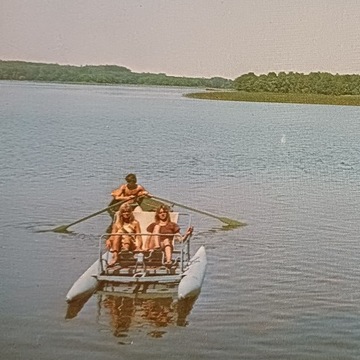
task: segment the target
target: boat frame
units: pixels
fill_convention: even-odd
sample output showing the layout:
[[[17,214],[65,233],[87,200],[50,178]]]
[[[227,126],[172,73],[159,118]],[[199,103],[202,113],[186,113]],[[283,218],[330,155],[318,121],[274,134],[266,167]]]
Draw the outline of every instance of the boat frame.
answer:
[[[150,235],[173,236],[173,243],[172,262],[171,266],[166,266],[163,251],[159,250],[141,251],[119,251],[119,261],[113,266],[108,266],[111,255],[110,251],[104,249],[105,239],[112,235],[129,235],[129,233],[110,233],[100,235],[99,242],[99,255],[97,260],[74,284],[67,296],[67,301],[70,302],[84,294],[98,292],[109,292],[127,295],[136,294],[163,295],[167,294],[179,299],[191,296],[197,296],[200,291],[205,273],[207,263],[205,250],[202,245],[191,259],[190,252],[191,235],[183,242],[175,241],[176,237],[183,237],[179,234],[152,234]],[[154,218],[154,212],[134,212],[135,218],[148,217],[147,221]],[[191,224],[191,215],[186,213],[172,213],[171,217],[177,221],[179,216],[188,216],[188,228]],[[151,234],[142,232],[141,234],[130,234],[135,235],[147,236]],[[142,220],[141,229],[146,228],[146,224]]]

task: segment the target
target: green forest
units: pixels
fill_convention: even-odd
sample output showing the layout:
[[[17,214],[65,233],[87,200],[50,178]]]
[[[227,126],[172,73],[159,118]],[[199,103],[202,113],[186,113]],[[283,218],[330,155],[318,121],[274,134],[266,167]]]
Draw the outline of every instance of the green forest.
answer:
[[[18,61],[0,61],[0,80],[13,80],[72,83],[148,85],[169,86],[194,87],[210,89],[218,89],[238,91],[242,93],[281,94],[294,94],[303,95],[312,94],[337,96],[346,95],[360,96],[360,75],[355,74],[347,75],[332,74],[325,72],[312,72],[308,74],[293,72],[286,73],[282,72],[257,75],[252,72],[242,75],[233,80],[219,77],[207,78],[198,78],[169,76],[163,73],[158,74],[150,73],[136,73],[125,67],[113,65],[104,65],[96,66],[92,65],[78,66],[38,63]]]
[[[331,95],[360,95],[360,75],[335,75],[325,72],[313,72],[307,75],[302,73],[290,72],[289,73],[281,72],[278,74],[271,72],[266,75],[260,75],[258,76],[253,73],[249,73],[236,78],[234,82],[234,89],[239,91],[252,92],[291,94],[308,94]]]
[[[72,83],[120,84],[139,85],[147,85],[170,86],[214,88],[222,89],[233,88],[233,81],[219,77],[209,78],[211,79],[168,76],[162,73],[158,74],[146,73],[135,73],[125,67],[113,65],[108,65],[94,66],[90,65],[82,66],[76,66],[52,64],[36,63],[17,61],[0,61],[0,80],[12,80],[35,81],[49,82]]]

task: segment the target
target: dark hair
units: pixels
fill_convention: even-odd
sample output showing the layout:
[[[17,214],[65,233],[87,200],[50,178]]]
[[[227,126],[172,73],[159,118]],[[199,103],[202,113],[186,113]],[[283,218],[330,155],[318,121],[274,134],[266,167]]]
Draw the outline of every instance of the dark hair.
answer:
[[[162,210],[168,213],[167,214],[166,221],[170,221],[170,208],[166,205],[162,204],[156,209],[155,216],[155,222],[159,222],[160,220],[159,214],[161,210]]]
[[[128,182],[135,182],[136,184],[137,180],[136,175],[132,173],[128,174],[125,178],[125,180]]]

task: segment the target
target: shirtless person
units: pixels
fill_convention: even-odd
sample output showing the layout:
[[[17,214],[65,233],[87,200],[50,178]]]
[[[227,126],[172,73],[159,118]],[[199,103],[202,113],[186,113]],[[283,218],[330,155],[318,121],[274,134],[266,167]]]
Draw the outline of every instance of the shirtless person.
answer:
[[[135,174],[128,174],[125,178],[125,179],[127,183],[122,185],[118,188],[112,191],[111,195],[113,196],[114,200],[118,201],[129,200],[128,202],[128,203],[132,203],[136,200],[132,201],[129,201],[131,200],[141,196],[151,196],[145,189],[144,187],[138,184],[137,183],[137,179]]]

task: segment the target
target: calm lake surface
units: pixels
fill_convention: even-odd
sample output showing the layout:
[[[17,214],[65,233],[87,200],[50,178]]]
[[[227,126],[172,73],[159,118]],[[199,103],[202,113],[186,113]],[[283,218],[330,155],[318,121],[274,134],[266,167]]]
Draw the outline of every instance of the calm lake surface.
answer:
[[[359,359],[360,353],[360,107],[355,107],[202,101],[181,97],[190,89],[64,85],[11,82],[0,82],[0,162],[0,233],[1,237],[0,350],[2,359],[312,359]],[[192,207],[246,222],[249,226],[226,231],[217,220],[193,213],[195,229],[194,250],[204,243],[208,257],[208,268],[200,297],[185,310],[167,299],[134,299],[94,296],[69,319],[65,295],[75,280],[97,258],[98,236],[104,232],[110,219],[104,214],[72,227],[72,235],[37,231],[72,222],[107,206],[112,191],[128,172],[136,172],[140,183],[152,193]]]

